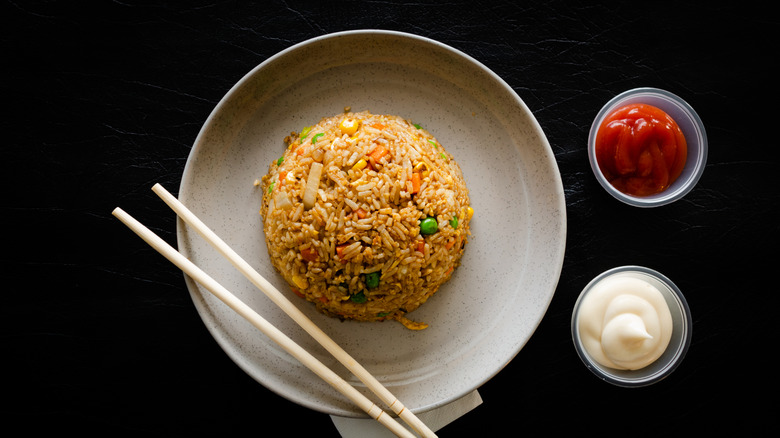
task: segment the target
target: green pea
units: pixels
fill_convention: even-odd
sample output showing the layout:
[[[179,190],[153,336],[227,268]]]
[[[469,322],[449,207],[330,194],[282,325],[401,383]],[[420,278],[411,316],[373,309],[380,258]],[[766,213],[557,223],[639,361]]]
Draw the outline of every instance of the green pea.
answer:
[[[371,289],[375,288],[379,286],[380,278],[380,273],[378,272],[373,272],[366,275],[366,280],[365,278],[366,286],[367,288]]]
[[[453,229],[457,229],[459,223],[458,221],[458,217],[456,216],[454,216],[449,222],[451,226]]]
[[[421,234],[426,235],[435,234],[438,230],[438,224],[436,219],[432,217],[427,217],[420,222],[420,228]]]
[[[363,292],[362,291],[350,296],[351,301],[355,302],[356,303],[365,303],[367,299],[366,298]]]

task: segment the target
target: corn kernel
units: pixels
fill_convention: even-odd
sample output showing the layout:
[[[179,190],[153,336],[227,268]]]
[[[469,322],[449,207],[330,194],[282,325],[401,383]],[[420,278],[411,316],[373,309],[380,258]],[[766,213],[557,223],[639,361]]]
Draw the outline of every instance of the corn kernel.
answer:
[[[308,283],[305,278],[297,275],[294,275],[292,279],[294,284],[300,289],[304,289],[308,287]]]
[[[428,167],[426,163],[421,161],[416,165],[414,167],[414,172],[420,172],[423,177],[427,176],[429,173]]]
[[[345,118],[340,122],[339,127],[342,133],[342,134],[346,134],[350,136],[354,134],[357,130],[360,124],[359,120],[354,119],[350,118]]]
[[[467,213],[469,220],[473,216],[474,212],[473,208],[470,206],[468,206],[467,209]]]
[[[367,166],[367,163],[365,159],[361,159],[355,163],[352,168],[354,170],[361,170]]]

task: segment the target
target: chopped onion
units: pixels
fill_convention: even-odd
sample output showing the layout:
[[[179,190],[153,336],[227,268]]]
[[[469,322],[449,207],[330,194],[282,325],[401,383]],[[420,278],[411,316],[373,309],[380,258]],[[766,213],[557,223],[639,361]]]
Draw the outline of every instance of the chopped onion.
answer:
[[[313,162],[309,173],[303,199],[304,208],[309,209],[313,207],[316,197],[322,172],[323,165],[318,162]]]
[[[282,191],[278,191],[276,195],[273,200],[272,204],[274,209],[281,209],[283,210],[291,208],[293,206],[286,193]]]

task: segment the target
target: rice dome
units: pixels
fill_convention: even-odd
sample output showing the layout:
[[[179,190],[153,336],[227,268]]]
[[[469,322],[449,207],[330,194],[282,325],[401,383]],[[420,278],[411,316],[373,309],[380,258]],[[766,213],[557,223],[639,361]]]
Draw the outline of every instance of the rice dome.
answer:
[[[454,159],[428,131],[398,116],[348,112],[327,118],[284,139],[288,146],[282,157],[270,164],[268,174],[262,178],[262,214],[266,242],[272,263],[299,296],[315,304],[319,311],[338,318],[362,321],[398,320],[411,329],[425,329],[427,324],[410,320],[405,316],[428,300],[451,275],[460,262],[467,240],[472,212],[468,192],[460,167]]]

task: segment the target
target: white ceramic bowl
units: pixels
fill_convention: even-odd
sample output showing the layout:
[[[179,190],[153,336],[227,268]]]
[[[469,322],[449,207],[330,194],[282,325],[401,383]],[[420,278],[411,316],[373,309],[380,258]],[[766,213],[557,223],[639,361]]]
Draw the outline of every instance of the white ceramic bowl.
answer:
[[[328,34],[296,45],[262,62],[231,88],[206,121],[193,146],[182,177],[179,199],[294,303],[415,413],[438,408],[471,392],[501,370],[527,342],[544,315],[557,285],[564,255],[566,225],[564,192],[553,153],[537,121],[512,88],[480,63],[453,48],[420,36],[388,31],[366,30]],[[472,234],[460,267],[438,293],[409,317],[431,324],[425,331],[411,331],[394,322],[374,323],[343,322],[317,313],[311,304],[297,298],[271,266],[264,241],[259,210],[261,197],[252,183],[267,172],[269,163],[281,155],[284,137],[327,116],[340,114],[347,105],[353,110],[400,115],[424,126],[445,145],[462,167],[476,214],[471,223]],[[208,330],[233,361],[264,386],[298,404],[333,415],[363,418],[362,411],[190,279],[186,279],[192,299]],[[180,222],[177,231],[179,249],[238,297],[366,395],[373,397],[352,375],[197,235]]]
[[[615,198],[627,204],[638,207],[655,207],[665,205],[680,199],[692,190],[699,180],[704,170],[708,152],[708,145],[706,131],[702,121],[692,107],[685,101],[677,95],[661,89],[645,87],[626,91],[614,97],[601,109],[594,120],[589,133],[588,144],[588,153],[590,164],[596,178],[604,189]],[[680,176],[667,189],[660,193],[648,196],[634,196],[621,192],[611,185],[599,168],[596,158],[595,149],[595,139],[599,128],[606,117],[620,107],[636,103],[642,103],[652,105],[666,112],[676,121],[686,139],[688,150],[688,157],[684,168]]]
[[[647,386],[658,382],[665,378],[677,368],[685,356],[691,343],[692,331],[692,321],[689,307],[685,298],[681,291],[669,278],[654,270],[639,266],[623,266],[608,270],[595,278],[583,289],[575,304],[572,315],[571,327],[573,343],[579,356],[587,368],[602,380],[623,387],[638,387]],[[579,313],[580,305],[589,292],[601,282],[616,275],[626,275],[637,278],[649,283],[661,292],[671,312],[673,327],[670,343],[662,355],[654,362],[643,368],[635,370],[621,370],[603,366],[591,357],[582,345],[579,329]]]

